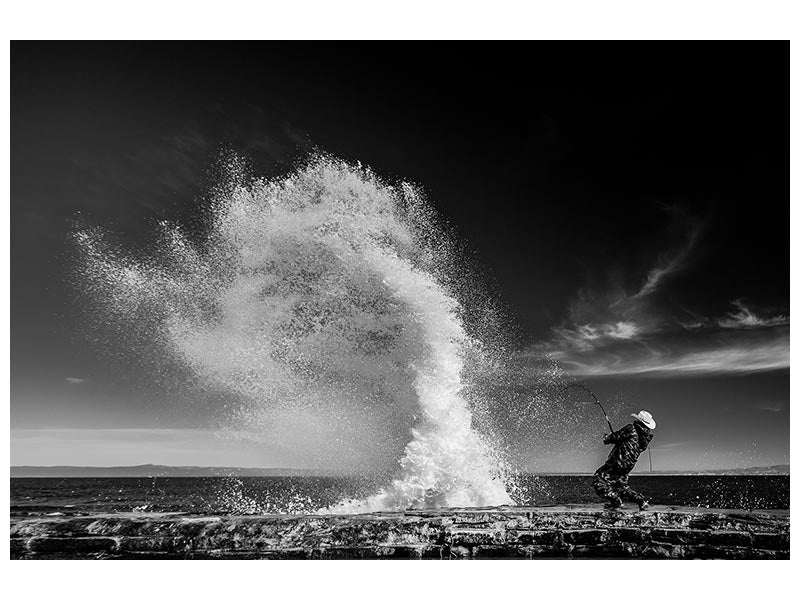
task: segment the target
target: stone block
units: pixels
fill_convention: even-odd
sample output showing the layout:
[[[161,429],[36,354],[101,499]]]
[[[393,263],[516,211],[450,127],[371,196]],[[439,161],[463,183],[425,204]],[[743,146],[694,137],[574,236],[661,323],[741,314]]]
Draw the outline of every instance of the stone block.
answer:
[[[458,526],[463,524],[470,525],[487,524],[491,525],[497,522],[496,516],[493,516],[487,513],[477,512],[459,512],[454,515],[454,524]]]
[[[568,558],[568,551],[566,547],[562,546],[540,545],[519,545],[513,547],[514,555],[520,557],[532,559],[539,558]]]
[[[709,533],[708,544],[715,546],[741,546],[746,547],[751,545],[752,540],[750,534],[746,532],[718,530],[714,530]]]
[[[397,558],[418,559],[423,558],[424,555],[429,546],[425,545],[410,545],[404,546],[385,546],[386,548],[390,548],[392,551],[390,555],[393,558]]]
[[[449,558],[449,548],[445,546],[436,544],[429,544],[421,547],[422,559],[439,560]]]
[[[480,545],[472,547],[472,557],[477,558],[506,558],[514,555],[514,551],[510,549],[508,545]]]
[[[702,545],[696,546],[684,546],[683,558],[704,559],[748,559],[757,558],[752,549],[747,547]]]
[[[527,515],[518,516],[506,522],[506,528],[509,530],[515,529],[526,530],[531,530],[540,529],[541,520],[542,519],[536,516],[531,516],[529,512]]]
[[[606,539],[608,534],[607,530],[601,529],[581,529],[577,530],[567,530],[562,532],[562,538],[565,544],[582,545],[591,545],[603,543]]]
[[[469,558],[471,555],[471,550],[469,547],[459,546],[449,546],[449,558]]]
[[[700,529],[709,530],[718,526],[721,516],[713,513],[704,513],[702,514],[690,516],[687,526],[692,529]]]
[[[338,560],[343,559],[347,560],[362,559],[376,559],[390,557],[394,554],[394,549],[390,547],[368,546],[358,547],[333,546],[329,547],[312,549],[311,558],[315,559]]]
[[[445,537],[451,545],[458,546],[491,545],[504,544],[504,531],[495,529],[453,529]]]
[[[634,544],[616,543],[608,543],[610,544],[588,545],[579,545],[570,547],[569,552],[570,558],[629,558],[637,556],[638,552],[637,548]]]
[[[28,540],[20,538],[11,538],[10,543],[10,558],[18,558],[22,556],[28,552],[27,544]]]
[[[557,530],[534,531],[522,530],[509,530],[506,534],[507,543],[512,544],[537,545],[558,545],[561,541],[561,532]]]
[[[152,537],[142,536],[120,537],[119,546],[120,552],[165,552],[184,553],[189,551],[193,548],[189,539],[181,537],[153,536]]]
[[[704,530],[655,528],[653,528],[650,533],[650,538],[655,541],[666,542],[674,544],[702,544],[706,542],[708,538],[708,532]]]
[[[51,537],[38,537],[31,538],[28,544],[28,549],[32,552],[39,554],[55,555],[64,554],[91,554],[105,552],[115,552],[117,549],[117,539],[106,537],[71,537],[67,538]]]
[[[676,558],[683,554],[683,551],[680,547],[673,544],[656,542],[650,542],[642,548],[641,555],[642,558],[660,558],[664,559],[671,558]]]
[[[277,560],[303,560],[309,558],[308,553],[304,548],[281,548],[280,549],[268,550],[262,552],[258,554],[258,558],[262,559]]]
[[[639,543],[644,541],[646,537],[645,533],[641,529],[632,527],[617,527],[608,529],[608,540],[612,542],[633,543]]]
[[[750,554],[749,558],[756,559],[764,559],[768,560],[783,559],[789,559],[789,551],[772,550],[751,548],[749,549]]]
[[[789,550],[789,538],[788,534],[774,533],[756,533],[752,535],[752,546],[755,548],[771,550]]]
[[[745,530],[751,532],[775,532],[779,527],[779,520],[772,515],[755,513],[739,513],[726,515],[720,517],[720,522],[725,524],[725,529],[730,529]]]

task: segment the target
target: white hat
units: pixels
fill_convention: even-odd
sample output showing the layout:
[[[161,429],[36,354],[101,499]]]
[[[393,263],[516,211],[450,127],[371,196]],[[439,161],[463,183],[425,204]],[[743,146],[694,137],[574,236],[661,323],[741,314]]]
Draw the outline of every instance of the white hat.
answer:
[[[650,413],[646,411],[642,410],[637,414],[632,413],[631,416],[641,422],[651,430],[656,428],[656,424]]]

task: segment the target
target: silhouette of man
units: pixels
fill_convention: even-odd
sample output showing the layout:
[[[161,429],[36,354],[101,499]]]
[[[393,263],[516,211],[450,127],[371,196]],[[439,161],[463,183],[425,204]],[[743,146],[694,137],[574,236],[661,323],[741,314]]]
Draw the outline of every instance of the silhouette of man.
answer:
[[[634,467],[640,455],[648,446],[653,437],[652,431],[657,426],[649,412],[643,410],[636,414],[632,414],[633,422],[612,433],[607,434],[603,439],[604,444],[615,444],[606,461],[595,473],[593,481],[593,486],[598,495],[607,501],[605,507],[610,508],[618,508],[622,506],[624,500],[636,502],[641,510],[645,510],[650,506],[644,496],[631,488],[628,484],[628,477],[630,472]]]

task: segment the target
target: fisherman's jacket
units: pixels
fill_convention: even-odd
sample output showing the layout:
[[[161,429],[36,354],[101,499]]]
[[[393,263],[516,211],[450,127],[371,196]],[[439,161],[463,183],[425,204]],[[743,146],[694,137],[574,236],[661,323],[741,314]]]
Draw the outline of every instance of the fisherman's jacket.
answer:
[[[601,468],[614,478],[626,476],[634,467],[640,455],[647,447],[654,435],[648,429],[637,422],[629,424],[618,430],[605,436],[603,444],[614,444],[614,448],[610,453],[605,463]]]

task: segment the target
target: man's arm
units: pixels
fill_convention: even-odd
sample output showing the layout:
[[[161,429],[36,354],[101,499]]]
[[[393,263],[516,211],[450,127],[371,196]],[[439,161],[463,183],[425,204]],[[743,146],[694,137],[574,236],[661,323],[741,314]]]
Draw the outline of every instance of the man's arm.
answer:
[[[635,432],[632,424],[629,424],[624,427],[620,429],[615,432],[607,434],[604,438],[603,441],[604,444],[615,444],[631,437],[635,434]]]

